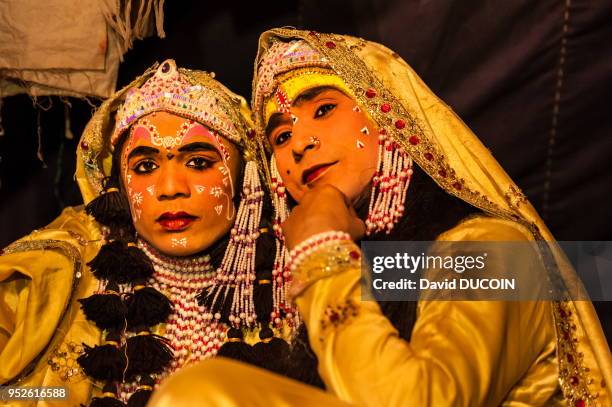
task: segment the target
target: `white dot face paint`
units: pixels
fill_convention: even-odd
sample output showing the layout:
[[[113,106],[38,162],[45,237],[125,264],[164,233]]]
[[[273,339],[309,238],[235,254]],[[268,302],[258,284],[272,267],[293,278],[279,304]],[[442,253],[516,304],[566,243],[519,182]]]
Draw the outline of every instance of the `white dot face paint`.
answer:
[[[188,241],[186,237],[182,238],[172,238],[171,241],[172,247],[180,247],[185,248],[187,247],[187,243]]]
[[[121,153],[122,161],[121,173],[132,212],[133,221],[138,235],[164,254],[175,256],[184,256],[194,254],[204,250],[229,231],[232,224],[235,210],[232,199],[234,181],[231,175],[239,172],[237,166],[241,161],[236,147],[204,126],[164,112],[146,116],[145,126],[139,121],[132,127]],[[218,212],[226,212],[228,216],[218,216]],[[179,143],[173,139],[181,135]],[[221,210],[215,208],[221,205]]]
[[[359,140],[357,140],[356,143],[358,149],[361,149],[365,147],[364,143]]]

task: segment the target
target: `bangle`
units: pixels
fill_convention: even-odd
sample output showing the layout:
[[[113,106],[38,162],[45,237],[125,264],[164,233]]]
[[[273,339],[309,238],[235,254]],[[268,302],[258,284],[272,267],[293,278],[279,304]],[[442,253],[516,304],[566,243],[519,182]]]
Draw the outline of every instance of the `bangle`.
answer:
[[[361,267],[361,254],[358,246],[351,240],[349,235],[343,232],[327,232],[314,236],[296,246],[290,255],[289,266],[294,280],[292,284],[292,296],[297,297],[309,286],[320,279],[328,277],[347,270]]]
[[[312,254],[315,251],[324,247],[346,241],[352,241],[348,233],[337,231],[326,231],[314,235],[299,243],[289,254],[289,267],[291,271],[295,271],[299,264]]]

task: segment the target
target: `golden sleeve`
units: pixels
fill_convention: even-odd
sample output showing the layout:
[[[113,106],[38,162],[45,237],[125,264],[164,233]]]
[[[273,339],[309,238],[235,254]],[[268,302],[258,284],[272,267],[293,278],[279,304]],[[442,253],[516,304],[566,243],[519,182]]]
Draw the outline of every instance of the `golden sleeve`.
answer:
[[[40,357],[49,346],[62,319],[67,313],[83,267],[86,241],[92,237],[91,222],[87,221],[86,216],[69,208],[49,226],[33,233],[8,246],[0,257],[0,384],[10,383],[31,373],[40,361]]]
[[[376,301],[361,301],[360,268],[356,262],[344,262],[328,276],[318,275],[296,299],[299,310],[308,329],[310,344],[319,361],[319,372],[328,389],[341,399],[358,405],[379,406],[415,405],[422,406],[473,406],[522,405],[551,405],[557,391],[554,358],[554,329],[550,304],[545,302],[439,301],[419,302],[418,316],[409,342],[401,339],[389,320],[382,313]],[[441,240],[526,240],[526,234],[509,222],[479,218],[464,223],[445,233]],[[305,274],[311,278],[314,273],[303,270],[317,268],[306,259],[295,273],[298,280]],[[344,243],[353,246],[345,250],[360,250],[354,243]],[[317,252],[314,258],[327,255]]]

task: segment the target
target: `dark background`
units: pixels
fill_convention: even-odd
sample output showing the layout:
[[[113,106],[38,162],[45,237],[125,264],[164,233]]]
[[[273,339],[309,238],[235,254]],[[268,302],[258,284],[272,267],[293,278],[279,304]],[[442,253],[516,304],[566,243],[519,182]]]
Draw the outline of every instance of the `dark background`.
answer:
[[[612,240],[612,213],[610,206],[612,179],[612,111],[609,101],[612,90],[612,2],[605,0],[523,0],[455,0],[360,0],[356,1],[287,0],[252,2],[167,1],[165,5],[165,39],[153,38],[137,41],[121,66],[118,87],[123,86],[153,63],[171,57],[181,66],[216,72],[218,80],[249,99],[258,35],[267,28],[285,26],[356,35],[385,44],[409,62],[433,90],[455,110],[483,141],[526,194],[559,240]],[[0,139],[0,247],[51,221],[65,206],[83,203],[74,179],[76,142],[94,107],[82,101],[69,98],[70,127],[76,138],[68,140],[65,135],[65,105],[59,98],[39,98],[35,103],[24,95],[4,99],[1,119],[6,133]],[[612,337],[612,302],[596,304],[610,341]],[[43,161],[37,157],[39,146]]]

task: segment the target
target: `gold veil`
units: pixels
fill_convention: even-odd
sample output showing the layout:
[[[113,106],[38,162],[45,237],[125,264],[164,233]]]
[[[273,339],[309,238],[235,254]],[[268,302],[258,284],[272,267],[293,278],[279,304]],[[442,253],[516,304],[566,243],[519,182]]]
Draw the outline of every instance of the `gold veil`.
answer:
[[[345,83],[378,126],[392,136],[420,167],[444,190],[493,216],[521,223],[529,229],[540,245],[548,245],[553,258],[549,258],[547,263],[556,284],[565,294],[564,300],[552,303],[558,341],[559,380],[567,400],[595,399],[604,406],[612,402],[612,365],[608,346],[595,311],[572,267],[556,244],[553,236],[530,203],[488,150],[458,116],[436,96],[401,57],[382,45],[354,37],[281,28],[268,31],[260,37],[259,50],[255,65],[254,90],[259,80],[258,69],[264,54],[275,41],[303,40],[322,56]],[[265,95],[255,91],[252,103],[257,128],[262,135],[264,124]]]

